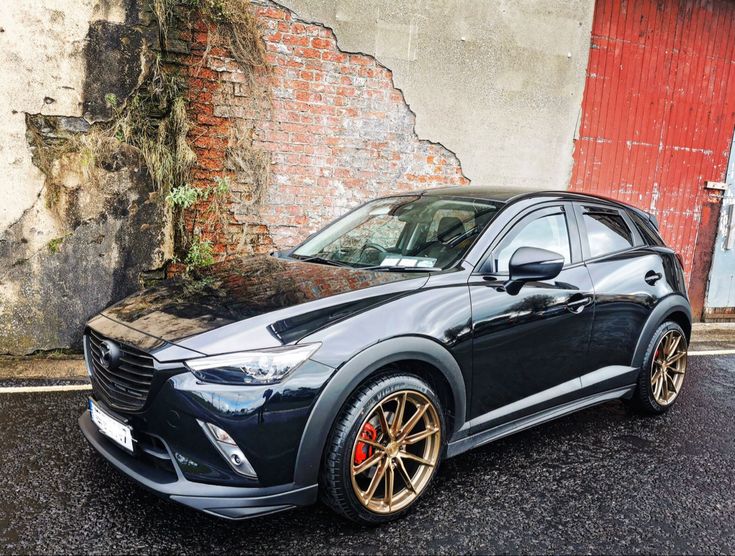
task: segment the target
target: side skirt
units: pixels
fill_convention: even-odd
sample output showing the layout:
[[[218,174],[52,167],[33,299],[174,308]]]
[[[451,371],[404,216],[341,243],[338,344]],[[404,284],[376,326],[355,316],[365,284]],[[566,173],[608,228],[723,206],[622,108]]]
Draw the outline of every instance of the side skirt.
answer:
[[[623,398],[631,394],[635,390],[636,384],[626,386],[592,395],[557,406],[543,410],[538,412],[455,441],[448,444],[446,452],[446,458],[453,457],[474,448],[535,426],[575,412],[610,400]]]

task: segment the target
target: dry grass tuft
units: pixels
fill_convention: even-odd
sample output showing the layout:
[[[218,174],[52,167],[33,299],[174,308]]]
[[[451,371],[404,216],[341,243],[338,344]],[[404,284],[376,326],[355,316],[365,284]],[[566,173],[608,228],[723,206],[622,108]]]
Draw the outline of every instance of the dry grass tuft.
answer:
[[[187,135],[190,128],[183,92],[183,85],[179,78],[167,75],[161,71],[160,65],[157,61],[151,68],[151,76],[146,86],[140,88],[123,109],[114,126],[115,137],[140,149],[152,179],[159,191],[165,194],[174,187],[187,183],[191,169],[196,161],[196,155],[187,142]]]
[[[250,0],[150,0],[152,10],[157,20],[161,39],[161,46],[165,50],[168,37],[168,30],[172,20],[175,8],[179,6],[193,10],[213,24],[215,33],[220,37],[224,38],[235,60],[250,74],[254,74],[267,68],[266,61],[266,52],[262,37],[262,33],[257,20],[253,12]]]
[[[61,196],[63,174],[70,166],[75,168],[85,182],[98,187],[105,169],[114,168],[117,164],[116,157],[119,153],[120,144],[103,124],[96,124],[83,133],[56,128],[59,118],[51,116],[35,115],[26,115],[26,137],[32,151],[32,162],[44,173],[46,189],[45,195],[46,203],[49,208],[55,208]]]
[[[227,40],[233,57],[243,68],[253,73],[266,68],[266,53],[262,38],[262,33],[257,20],[252,11],[250,0],[201,0],[201,10],[214,24],[219,35]]]

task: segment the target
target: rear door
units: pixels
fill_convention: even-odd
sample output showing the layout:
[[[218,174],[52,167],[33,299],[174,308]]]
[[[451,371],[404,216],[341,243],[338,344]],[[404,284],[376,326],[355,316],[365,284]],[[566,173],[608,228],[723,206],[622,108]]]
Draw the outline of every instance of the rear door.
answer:
[[[629,366],[641,331],[666,281],[662,259],[656,251],[645,244],[637,228],[625,211],[612,206],[593,203],[574,203],[582,242],[583,255],[595,289],[595,316],[590,345],[590,365],[597,369],[613,366]],[[618,382],[624,382],[628,377],[623,375]],[[606,384],[612,388],[616,384]]]

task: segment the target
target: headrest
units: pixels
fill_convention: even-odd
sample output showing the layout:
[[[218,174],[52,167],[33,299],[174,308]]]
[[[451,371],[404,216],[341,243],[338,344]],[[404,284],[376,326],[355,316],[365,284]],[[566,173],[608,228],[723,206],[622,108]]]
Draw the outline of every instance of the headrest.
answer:
[[[453,216],[445,216],[440,219],[437,230],[437,238],[442,241],[446,241],[464,232],[464,226],[460,218]]]

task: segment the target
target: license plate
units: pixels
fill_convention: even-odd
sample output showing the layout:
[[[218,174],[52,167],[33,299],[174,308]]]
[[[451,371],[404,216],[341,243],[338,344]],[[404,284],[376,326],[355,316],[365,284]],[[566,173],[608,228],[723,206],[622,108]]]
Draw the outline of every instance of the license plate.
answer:
[[[102,410],[90,398],[89,403],[89,408],[91,419],[97,426],[100,432],[132,453],[133,449],[132,428],[107,414]]]

